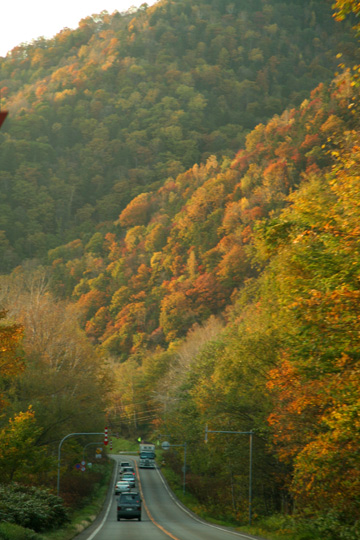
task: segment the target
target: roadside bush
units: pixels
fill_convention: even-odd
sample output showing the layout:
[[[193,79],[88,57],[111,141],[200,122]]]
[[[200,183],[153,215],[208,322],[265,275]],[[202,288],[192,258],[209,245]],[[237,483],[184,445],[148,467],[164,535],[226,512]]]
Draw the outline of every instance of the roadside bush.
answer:
[[[356,522],[354,525],[350,525],[344,522],[338,514],[330,511],[326,514],[318,516],[314,519],[306,519],[300,520],[297,524],[297,529],[304,534],[301,538],[312,540],[314,538],[320,538],[323,540],[360,540],[360,522]]]
[[[84,506],[94,490],[98,488],[99,484],[101,484],[104,473],[104,466],[101,471],[87,471],[86,474],[81,472],[77,473],[65,474],[61,481],[61,496],[66,506],[72,509],[78,509]]]
[[[69,520],[66,508],[63,506],[62,499],[52,494],[48,491],[33,487],[23,486],[16,484],[0,485],[0,522],[5,522],[14,523],[33,530],[37,532],[58,528]]]
[[[0,540],[41,540],[42,537],[37,534],[32,530],[24,528],[18,525],[11,523],[0,523]]]
[[[347,525],[335,512],[329,512],[325,515],[300,517],[299,515],[295,516],[277,514],[258,520],[257,525],[259,529],[256,534],[267,532],[272,532],[296,540],[360,540],[360,523],[358,522],[353,525]]]

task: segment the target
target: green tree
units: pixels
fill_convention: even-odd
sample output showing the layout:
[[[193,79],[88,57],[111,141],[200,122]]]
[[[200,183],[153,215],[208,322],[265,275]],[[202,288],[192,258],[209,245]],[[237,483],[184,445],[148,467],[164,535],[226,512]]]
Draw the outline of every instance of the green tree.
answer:
[[[24,483],[31,481],[32,477],[41,471],[43,472],[52,465],[51,460],[47,459],[46,447],[39,445],[42,429],[37,426],[35,415],[30,406],[25,413],[21,412],[10,419],[8,425],[2,428],[0,432],[0,481],[3,483],[9,483],[13,481],[18,481]]]

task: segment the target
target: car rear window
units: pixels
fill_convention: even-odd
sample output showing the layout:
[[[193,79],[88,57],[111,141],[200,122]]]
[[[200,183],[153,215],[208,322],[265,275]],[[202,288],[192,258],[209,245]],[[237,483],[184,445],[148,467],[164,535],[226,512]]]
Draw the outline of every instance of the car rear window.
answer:
[[[131,502],[140,502],[139,499],[140,499],[138,494],[134,494],[128,493],[130,494],[121,494],[120,498],[120,502],[122,503]]]

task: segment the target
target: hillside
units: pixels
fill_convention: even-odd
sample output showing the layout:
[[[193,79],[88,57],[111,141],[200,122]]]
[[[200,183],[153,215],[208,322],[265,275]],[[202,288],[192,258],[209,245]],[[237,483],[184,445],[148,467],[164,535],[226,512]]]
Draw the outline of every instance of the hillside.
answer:
[[[196,512],[243,527],[248,521],[249,465],[249,431],[253,431],[253,520],[295,540],[359,540],[360,405],[359,354],[360,198],[359,65],[355,63],[358,47],[345,23],[332,20],[329,2],[258,0],[225,4],[222,0],[165,1],[129,14],[103,15],[83,21],[75,32],[65,30],[52,40],[20,47],[0,63],[8,94],[4,100],[11,112],[0,135],[2,273],[0,280],[0,340],[1,408],[0,483],[9,483],[8,465],[13,449],[23,449],[14,465],[13,478],[49,486],[55,469],[50,460],[62,435],[107,422],[111,432],[137,441],[139,436],[160,441],[165,435],[177,444],[187,443],[186,489],[196,497]],[[66,460],[69,498],[84,485],[72,479],[77,448],[69,448]],[[183,453],[170,450],[165,459],[174,477],[183,478]],[[337,0],[337,20],[359,12],[358,1]],[[205,425],[210,429],[243,432],[238,437],[210,435],[204,443]]]
[[[334,21],[328,1],[243,1],[227,4],[222,1],[162,0],[150,8],[144,6],[134,13],[106,13],[84,19],[75,31],[65,29],[51,40],[42,39],[16,48],[5,58],[0,58],[0,84],[3,106],[11,111],[0,135],[1,272],[9,271],[26,258],[45,258],[48,250],[78,238],[86,243],[96,230],[108,230],[127,204],[138,194],[156,189],[197,163],[205,163],[210,155],[232,158],[245,141],[245,135],[258,124],[292,106],[298,106],[320,82],[330,82],[337,65],[336,53],[343,53],[343,61],[353,61],[358,49],[346,23],[340,25]]]
[[[311,538],[336,540],[346,534],[353,540],[357,538],[358,523],[359,365],[359,132],[359,86],[347,71],[328,88],[320,85],[298,109],[292,109],[255,128],[247,137],[246,145],[231,162],[218,163],[214,157],[201,167],[195,166],[155,192],[136,197],[119,216],[119,234],[95,235],[86,247],[74,243],[50,253],[58,286],[69,286],[83,313],[87,334],[109,356],[114,382],[109,411],[113,429],[133,434],[152,430],[155,438],[166,432],[177,442],[187,441],[190,457],[188,487],[212,516],[244,523],[247,515],[248,445],[235,438],[210,437],[208,445],[203,444],[205,424],[211,429],[255,432],[254,487],[256,515],[264,516],[281,511],[296,514],[301,532]],[[166,458],[181,478],[182,457],[176,453]],[[291,531],[295,524],[289,519],[286,528]],[[214,481],[222,495],[214,494]]]
[[[233,160],[218,162],[214,155],[203,166],[196,165],[176,178],[167,180],[161,188],[138,195],[122,212],[114,227],[114,232],[96,232],[86,244],[78,240],[50,251],[49,256],[55,288],[58,295],[70,294],[82,311],[88,336],[114,356],[124,361],[132,354],[143,355],[146,350],[166,345],[183,337],[193,324],[205,321],[209,316],[221,313],[231,301],[233,293],[249,279],[257,276],[261,267],[253,247],[253,230],[267,218],[275,219],[281,210],[289,204],[288,194],[298,189],[306,178],[325,170],[332,164],[331,147],[344,129],[351,129],[356,121],[344,97],[345,88],[350,91],[350,82],[346,77],[328,89],[322,86],[312,92],[310,99],[303,102],[300,109],[291,109],[274,118],[265,125],[260,124],[247,137],[244,150],[240,150]]]

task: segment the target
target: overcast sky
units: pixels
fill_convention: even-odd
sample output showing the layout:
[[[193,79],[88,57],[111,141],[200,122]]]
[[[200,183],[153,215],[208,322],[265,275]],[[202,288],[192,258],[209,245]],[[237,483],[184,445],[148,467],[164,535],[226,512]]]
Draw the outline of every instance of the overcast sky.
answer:
[[[80,20],[90,15],[99,13],[104,10],[112,13],[116,10],[120,12],[125,11],[132,6],[138,7],[146,2],[149,6],[154,4],[157,0],[31,0],[0,0],[0,56],[4,56],[13,48],[23,42],[29,42],[42,36],[49,39],[66,27],[73,29],[77,27]]]

